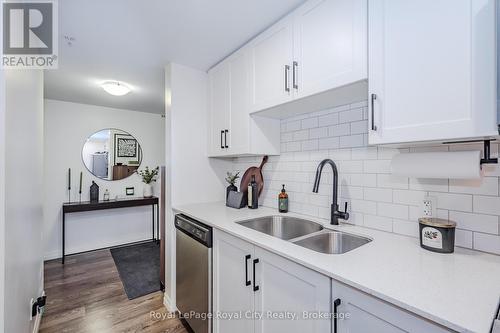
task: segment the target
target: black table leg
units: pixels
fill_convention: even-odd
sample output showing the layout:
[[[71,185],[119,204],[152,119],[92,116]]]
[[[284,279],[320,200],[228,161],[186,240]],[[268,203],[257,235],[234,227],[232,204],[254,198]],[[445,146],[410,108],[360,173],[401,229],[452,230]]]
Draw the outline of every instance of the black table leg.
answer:
[[[156,218],[157,234],[157,240],[159,243],[160,239],[160,226],[159,221],[160,217],[159,208],[159,204],[156,204]]]
[[[154,204],[152,206],[152,240],[155,240],[155,216],[154,218],[155,213]]]
[[[62,216],[62,264],[66,263],[65,262],[65,214],[63,211]]]

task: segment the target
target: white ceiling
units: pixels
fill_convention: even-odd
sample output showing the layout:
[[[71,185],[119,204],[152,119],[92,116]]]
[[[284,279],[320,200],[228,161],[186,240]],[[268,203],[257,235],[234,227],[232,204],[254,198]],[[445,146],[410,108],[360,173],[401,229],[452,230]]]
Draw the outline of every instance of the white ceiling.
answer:
[[[61,0],[59,4],[59,69],[45,71],[45,98],[156,113],[164,113],[164,66],[171,61],[205,71],[303,2],[304,0],[121,0]],[[103,91],[99,84],[107,80],[116,80],[129,84],[133,90],[130,94],[120,97],[111,96]],[[70,47],[63,36],[70,36],[75,39]]]

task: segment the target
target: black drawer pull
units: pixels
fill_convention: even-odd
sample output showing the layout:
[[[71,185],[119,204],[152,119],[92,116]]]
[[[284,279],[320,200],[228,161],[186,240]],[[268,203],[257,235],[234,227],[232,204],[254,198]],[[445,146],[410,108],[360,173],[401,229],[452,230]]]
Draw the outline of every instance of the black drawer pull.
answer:
[[[253,262],[253,291],[255,292],[259,290],[259,286],[257,285],[256,284],[256,264],[260,263],[259,262],[259,259],[254,259]]]
[[[221,130],[221,137],[220,135],[221,143],[221,149],[222,149],[226,148],[224,147],[223,138],[224,134],[224,130]]]
[[[246,255],[245,258],[245,284],[246,286],[250,286],[251,285],[251,281],[248,278],[248,262],[251,258],[251,255]]]

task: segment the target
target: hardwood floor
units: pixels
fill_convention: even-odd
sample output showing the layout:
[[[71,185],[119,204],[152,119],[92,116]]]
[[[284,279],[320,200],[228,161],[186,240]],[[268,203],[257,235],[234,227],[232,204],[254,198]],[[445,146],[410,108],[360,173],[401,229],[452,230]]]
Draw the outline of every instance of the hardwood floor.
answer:
[[[45,289],[47,296],[47,302],[42,320],[40,333],[80,332],[91,333],[124,332],[169,333],[188,333],[178,318],[159,319],[152,316],[150,312],[155,311],[158,316],[168,316],[167,312],[163,305],[163,294],[158,292],[131,300],[127,298],[117,270],[109,250],[102,250],[68,257],[64,266],[57,260],[50,261],[45,263]]]

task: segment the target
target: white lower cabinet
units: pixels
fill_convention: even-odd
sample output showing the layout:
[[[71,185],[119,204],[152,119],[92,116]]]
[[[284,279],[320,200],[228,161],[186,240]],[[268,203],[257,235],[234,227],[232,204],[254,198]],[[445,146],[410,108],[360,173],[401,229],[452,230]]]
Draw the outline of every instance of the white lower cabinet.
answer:
[[[443,333],[452,331],[393,305],[330,278],[219,230],[214,230],[213,257],[213,315],[213,333],[381,333]],[[324,315],[318,320],[318,314]]]
[[[213,269],[214,275],[213,305],[214,315],[214,332],[221,333],[245,333],[249,332],[268,333],[331,333],[331,321],[327,319],[319,320],[309,319],[302,315],[312,316],[316,313],[331,313],[330,292],[330,279],[327,277],[253,245],[240,239],[216,230],[214,234],[214,265]],[[233,319],[228,316],[239,316]]]
[[[401,333],[405,332],[418,333],[436,333],[453,332],[397,307],[391,305],[381,300],[338,282],[334,280],[332,282],[332,292],[333,312],[338,318],[332,320],[332,333]]]

